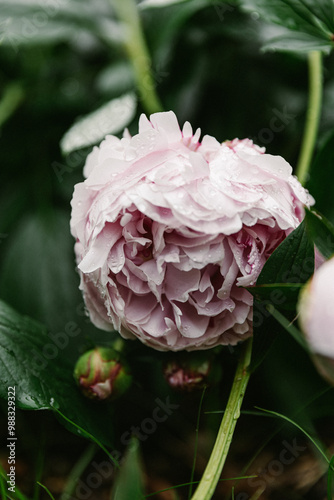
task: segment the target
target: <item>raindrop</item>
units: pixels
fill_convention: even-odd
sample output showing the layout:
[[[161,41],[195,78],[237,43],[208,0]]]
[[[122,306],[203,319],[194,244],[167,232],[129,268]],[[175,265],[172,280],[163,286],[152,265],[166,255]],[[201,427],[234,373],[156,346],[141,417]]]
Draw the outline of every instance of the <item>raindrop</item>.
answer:
[[[255,11],[251,13],[251,18],[256,21],[257,20],[261,17],[260,16],[258,12]]]

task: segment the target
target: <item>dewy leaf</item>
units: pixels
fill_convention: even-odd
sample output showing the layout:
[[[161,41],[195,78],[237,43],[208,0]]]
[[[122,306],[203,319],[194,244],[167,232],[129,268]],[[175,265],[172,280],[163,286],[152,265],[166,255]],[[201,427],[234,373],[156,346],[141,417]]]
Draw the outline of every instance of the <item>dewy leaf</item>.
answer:
[[[307,231],[311,239],[314,243],[322,255],[327,259],[333,256],[334,252],[334,227],[325,217],[315,210],[306,210],[306,214],[305,218]]]
[[[133,438],[119,472],[114,485],[111,496],[111,500],[122,500],[126,499],[137,500],[143,500],[144,496],[143,479],[143,475],[139,452],[139,444],[137,440]]]
[[[9,388],[14,388],[16,403],[19,408],[35,410],[59,408],[66,416],[106,445],[111,445],[111,416],[107,406],[102,404],[98,406],[93,402],[86,400],[80,393],[75,384],[72,373],[73,368],[63,354],[62,349],[52,342],[45,327],[39,323],[26,316],[22,316],[2,301],[0,302],[0,397],[7,399]],[[71,426],[72,431],[77,431]]]
[[[68,154],[75,150],[95,144],[100,141],[108,134],[116,134],[123,130],[131,121],[134,117],[136,109],[137,100],[133,93],[129,93],[110,101],[95,111],[77,121],[66,133],[61,140],[61,149],[64,154]]]

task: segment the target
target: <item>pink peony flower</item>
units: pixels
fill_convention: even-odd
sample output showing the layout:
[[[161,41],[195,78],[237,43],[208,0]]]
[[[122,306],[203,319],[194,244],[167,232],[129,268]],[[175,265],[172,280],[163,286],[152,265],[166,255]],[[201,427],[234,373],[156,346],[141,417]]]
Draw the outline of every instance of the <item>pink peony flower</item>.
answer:
[[[206,349],[221,344],[234,344],[252,335],[252,295],[242,287],[254,284],[266,260],[277,246],[303,219],[303,205],[311,205],[312,199],[292,174],[291,166],[281,157],[270,155],[247,139],[228,141],[221,144],[211,136],[206,136],[199,142],[200,130],[193,134],[190,124],[186,122],[181,132],[174,112],[154,113],[149,121],[143,114],[140,118],[138,134],[131,138],[127,132],[124,138],[109,136],[88,156],[84,171],[86,181],[75,186],[72,202],[71,231],[76,240],[75,249],[85,302],[93,324],[105,330],[117,329],[124,338],[138,338],[144,343],[160,350]]]

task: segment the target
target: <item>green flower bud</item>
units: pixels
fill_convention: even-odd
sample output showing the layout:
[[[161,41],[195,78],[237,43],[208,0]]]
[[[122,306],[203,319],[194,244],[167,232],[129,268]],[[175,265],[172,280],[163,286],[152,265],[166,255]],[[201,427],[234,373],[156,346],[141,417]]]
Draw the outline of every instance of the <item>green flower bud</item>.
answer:
[[[123,394],[131,386],[132,378],[128,366],[120,358],[120,354],[112,348],[97,347],[95,349],[88,351],[80,357],[76,364],[74,371],[74,377],[82,392],[86,397],[99,400],[114,399]]]

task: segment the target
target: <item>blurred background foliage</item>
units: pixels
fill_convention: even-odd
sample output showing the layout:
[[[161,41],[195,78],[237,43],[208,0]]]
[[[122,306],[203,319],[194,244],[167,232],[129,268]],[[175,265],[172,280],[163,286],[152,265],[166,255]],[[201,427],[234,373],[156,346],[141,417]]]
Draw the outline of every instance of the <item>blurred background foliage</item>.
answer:
[[[82,352],[96,344],[108,344],[113,337],[94,328],[85,316],[74,259],[73,242],[69,229],[70,203],[74,184],[82,180],[82,166],[92,145],[63,155],[59,144],[64,135],[77,120],[115,99],[130,93],[139,99],[128,128],[135,134],[139,115],[147,111],[137,93],[135,77],[124,47],[124,27],[118,21],[111,2],[107,0],[0,0],[0,145],[1,159],[0,202],[0,297],[17,311],[39,321],[52,333],[63,332],[68,322],[74,322],[83,334],[71,338],[59,357],[72,365]],[[155,87],[165,109],[175,111],[181,125],[188,119],[194,128],[201,127],[202,135],[209,134],[220,140],[249,137],[272,154],[279,154],[295,167],[298,158],[305,122],[308,94],[307,51],[276,50],[274,45],[264,53],[261,49],[271,36],[276,36],[279,28],[262,20],[263,2],[187,0],[157,8],[142,1],[140,12],[148,48],[152,59],[151,70]],[[327,397],[317,400],[316,395],[326,390],[326,385],[317,375],[307,356],[286,334],[282,334],[259,370],[254,374],[246,401],[292,414],[314,398],[317,404],[300,413],[304,424],[317,431],[314,419],[333,417],[333,409]],[[129,354],[137,380],[136,388],[117,406],[112,426],[114,437],[132,425],[134,406],[138,421],[146,415],[154,399],[171,394],[161,375],[161,363],[166,356],[129,341]],[[334,223],[333,182],[331,169],[334,162],[334,56],[328,53],[324,58],[324,102],[316,155],[307,185],[317,201],[316,207]],[[234,354],[225,349],[218,354],[225,375],[223,387],[209,391],[206,404],[208,410],[221,409],[234,365]],[[183,406],[168,424],[170,433],[193,435],[198,397],[186,396],[192,411]],[[204,449],[210,449],[211,438],[221,417],[212,415],[204,417],[210,430]],[[266,425],[261,422],[248,437],[251,446]],[[20,426],[36,428],[32,417],[24,413]],[[166,435],[161,442],[150,454],[155,457],[158,448],[166,449]],[[185,481],[179,472],[170,475],[170,481]],[[32,446],[30,437],[25,437],[26,451]],[[162,430],[151,439],[158,443]],[[52,385],[47,370],[44,379]],[[324,42],[325,52],[332,42]],[[174,401],[183,399],[173,394]],[[169,466],[162,460],[162,468]],[[291,432],[285,428],[285,437]],[[48,417],[43,417],[52,426]]]

